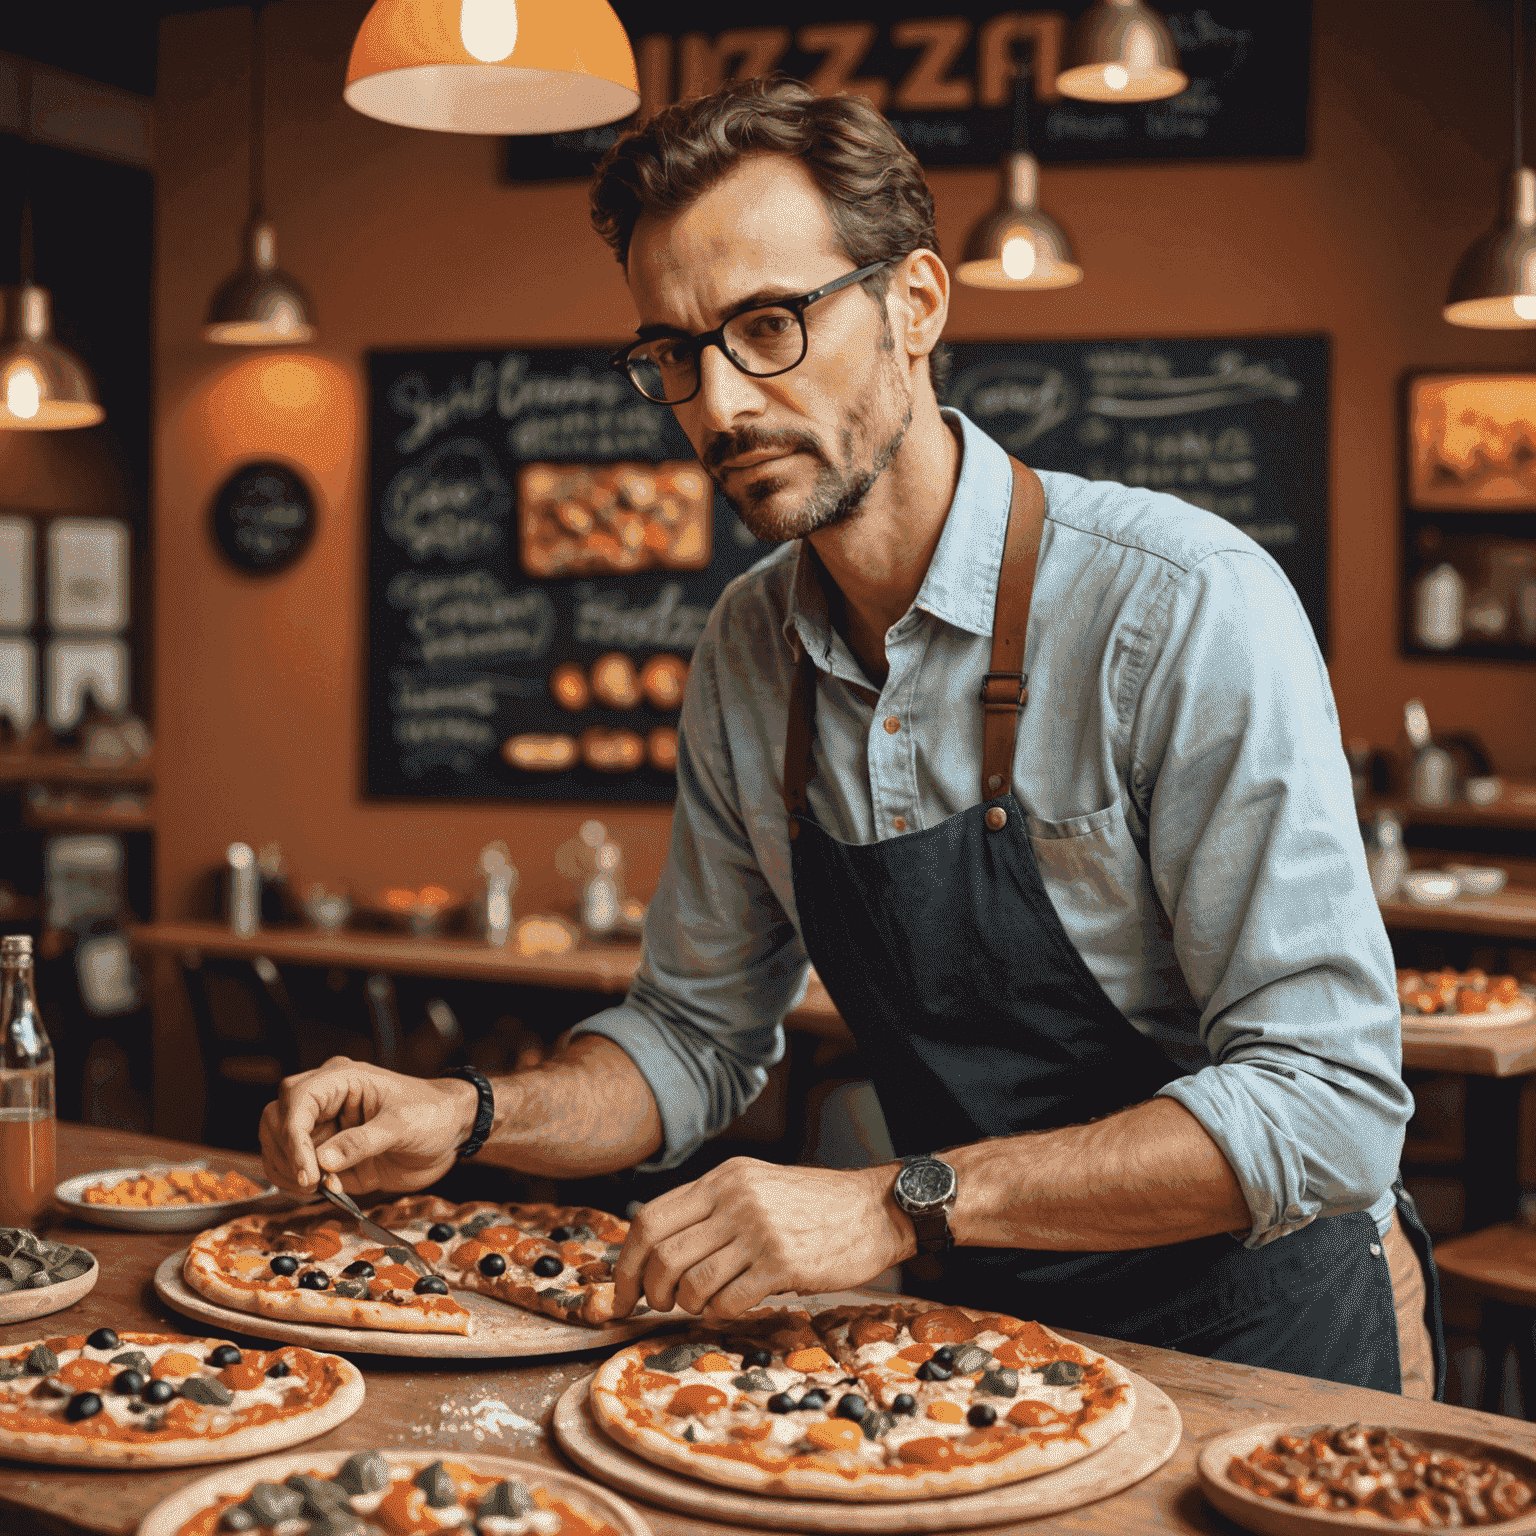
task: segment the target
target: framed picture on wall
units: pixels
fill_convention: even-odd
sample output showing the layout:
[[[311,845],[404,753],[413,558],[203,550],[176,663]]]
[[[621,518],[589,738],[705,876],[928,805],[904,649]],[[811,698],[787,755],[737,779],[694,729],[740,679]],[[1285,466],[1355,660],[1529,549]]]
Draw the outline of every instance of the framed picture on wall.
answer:
[[[1468,371],[1411,373],[1405,381],[1402,614],[1402,647],[1405,655],[1461,660],[1536,660],[1536,374]]]
[[[1409,378],[1407,404],[1408,504],[1416,510],[1536,511],[1536,373],[1420,373]]]

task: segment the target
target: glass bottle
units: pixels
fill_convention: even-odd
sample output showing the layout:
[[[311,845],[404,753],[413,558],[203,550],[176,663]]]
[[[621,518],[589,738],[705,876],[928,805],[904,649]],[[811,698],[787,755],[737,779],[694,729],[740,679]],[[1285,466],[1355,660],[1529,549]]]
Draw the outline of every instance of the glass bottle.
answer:
[[[36,1004],[31,937],[23,935],[0,937],[0,1227],[33,1227],[52,1210],[56,1173],[55,1070],[53,1051]]]

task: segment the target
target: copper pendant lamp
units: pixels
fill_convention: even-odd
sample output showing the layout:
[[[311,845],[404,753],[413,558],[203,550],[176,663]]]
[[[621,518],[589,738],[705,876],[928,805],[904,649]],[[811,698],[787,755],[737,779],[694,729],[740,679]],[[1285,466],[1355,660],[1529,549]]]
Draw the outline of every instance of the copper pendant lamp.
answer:
[[[1032,79],[1028,68],[1017,66],[1014,81],[1012,147],[1001,167],[1001,193],[998,207],[979,222],[970,235],[954,275],[958,281],[969,286],[1003,290],[1046,290],[1074,285],[1083,279],[1083,269],[1076,263],[1066,234],[1038,205],[1039,161],[1028,151],[1028,122],[1032,97]]]
[[[253,36],[250,120],[250,213],[243,237],[244,255],[243,265],[219,287],[211,300],[203,333],[205,340],[226,345],[265,346],[302,344],[317,336],[311,300],[296,280],[276,267],[275,232],[264,211],[264,44],[261,0],[253,6]]]
[[[343,96],[358,111],[393,124],[447,132],[505,135],[569,132],[619,121],[634,112],[641,102],[635,63],[624,27],[607,0],[375,0],[354,41]]]
[[[1099,0],[1076,22],[1069,39],[1062,72],[1057,76],[1056,87],[1063,94],[1080,100],[1134,104],[1176,96],[1188,86],[1188,78],[1181,69],[1177,47],[1164,20],[1140,0]]]
[[[11,293],[3,342],[0,346],[0,429],[38,431],[83,428],[102,422],[105,415],[88,370],[75,354],[52,337],[51,293],[33,281],[33,238],[30,199],[23,206],[20,259],[21,285]],[[30,144],[31,122],[31,68],[23,66],[22,126],[24,139]]]
[[[1452,278],[1442,315],[1451,325],[1490,329],[1521,329],[1536,326],[1536,173],[1523,165],[1522,132],[1523,100],[1523,0],[1514,0],[1512,23],[1513,167],[1500,220],[1465,253]]]

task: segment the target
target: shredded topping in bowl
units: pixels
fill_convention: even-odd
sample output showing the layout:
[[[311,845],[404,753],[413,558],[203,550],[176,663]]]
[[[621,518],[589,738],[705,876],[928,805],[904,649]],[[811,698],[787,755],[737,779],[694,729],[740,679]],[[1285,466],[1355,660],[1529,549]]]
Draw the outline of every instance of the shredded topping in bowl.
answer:
[[[1516,1518],[1531,1507],[1536,1492],[1526,1480],[1493,1459],[1474,1459],[1451,1451],[1422,1447],[1386,1429],[1353,1424],[1340,1428],[1325,1425],[1306,1437],[1282,1434],[1243,1458],[1234,1456],[1227,1469],[1228,1479],[1256,1495],[1307,1508],[1401,1522],[1435,1529],[1493,1525]]]

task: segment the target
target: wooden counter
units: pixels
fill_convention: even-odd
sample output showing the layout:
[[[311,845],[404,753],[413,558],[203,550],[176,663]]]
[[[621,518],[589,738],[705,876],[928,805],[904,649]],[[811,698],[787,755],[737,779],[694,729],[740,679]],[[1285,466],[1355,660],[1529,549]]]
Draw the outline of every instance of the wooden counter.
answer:
[[[1174,1398],[1184,1420],[1184,1437],[1169,1464],[1129,1491],[1069,1514],[987,1528],[1007,1536],[1123,1536],[1124,1531],[1226,1534],[1234,1529],[1205,1505],[1195,1481],[1194,1463],[1200,1444],[1227,1430],[1269,1418],[1298,1422],[1365,1420],[1476,1436],[1512,1448],[1529,1447],[1529,1427],[1514,1420],[1243,1366],[1210,1362],[1173,1352],[1077,1335],[1148,1378]],[[309,1444],[316,1449],[353,1449],[371,1446],[507,1452],[531,1460],[564,1466],[548,1432],[554,1402],[568,1385],[593,1369],[602,1352],[575,1357],[482,1362],[355,1356],[367,1379],[368,1399],[352,1420]],[[130,1536],[149,1508],[202,1472],[191,1468],[152,1473],[70,1471],[8,1464],[0,1477],[0,1528],[9,1536]],[[102,1281],[85,1300],[51,1317],[0,1328],[2,1344],[98,1327],[198,1330],[160,1303],[149,1283],[157,1263],[186,1242],[181,1235],[129,1234],[66,1222],[52,1231],[94,1251],[103,1265]],[[195,1152],[177,1143],[97,1129],[60,1126],[59,1176]],[[658,1536],[735,1536],[736,1528],[637,1505]],[[230,1154],[229,1162],[257,1171],[257,1159]]]

